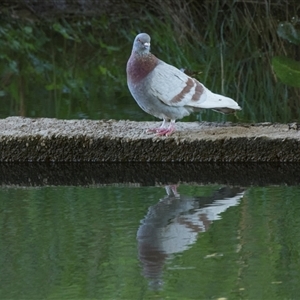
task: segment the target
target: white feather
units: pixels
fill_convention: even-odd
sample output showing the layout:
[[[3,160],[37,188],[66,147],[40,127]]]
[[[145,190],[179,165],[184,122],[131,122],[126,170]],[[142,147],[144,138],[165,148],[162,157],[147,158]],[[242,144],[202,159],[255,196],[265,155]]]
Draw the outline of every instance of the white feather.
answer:
[[[234,110],[241,110],[240,106],[232,99],[212,92],[195,79],[190,77],[178,69],[161,61],[152,72],[149,86],[151,93],[161,101],[170,106],[186,106],[198,108],[213,109],[227,108]],[[171,100],[178,95],[187,87],[187,83],[189,79],[193,81],[193,85],[188,92],[183,94],[181,100],[177,102]],[[198,101],[192,100],[197,84],[201,85],[203,91]]]

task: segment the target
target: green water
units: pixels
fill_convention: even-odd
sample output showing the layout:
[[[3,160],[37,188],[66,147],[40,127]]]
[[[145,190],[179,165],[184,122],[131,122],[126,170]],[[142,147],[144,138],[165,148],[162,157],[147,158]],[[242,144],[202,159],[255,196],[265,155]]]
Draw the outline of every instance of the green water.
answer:
[[[173,186],[169,186],[169,197],[164,185],[144,186],[137,184],[117,184],[106,186],[55,186],[25,187],[1,186],[0,195],[0,299],[220,299],[299,299],[300,258],[300,187],[281,185],[230,187],[225,185],[185,183],[177,186],[178,195],[171,194]]]

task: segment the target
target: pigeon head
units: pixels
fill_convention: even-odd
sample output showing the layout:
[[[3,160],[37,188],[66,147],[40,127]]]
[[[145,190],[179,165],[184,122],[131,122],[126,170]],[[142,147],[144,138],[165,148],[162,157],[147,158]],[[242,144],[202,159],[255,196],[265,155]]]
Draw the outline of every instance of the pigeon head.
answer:
[[[145,33],[139,33],[135,38],[133,44],[132,52],[130,57],[127,63],[127,79],[129,86],[135,85],[140,82],[148,76],[155,68],[159,62],[158,58],[155,57],[150,51],[150,41],[151,39],[149,35]]]
[[[150,41],[151,39],[149,35],[145,33],[141,33],[136,36],[136,37],[133,44],[133,51],[134,51],[141,54],[148,54],[150,50]]]

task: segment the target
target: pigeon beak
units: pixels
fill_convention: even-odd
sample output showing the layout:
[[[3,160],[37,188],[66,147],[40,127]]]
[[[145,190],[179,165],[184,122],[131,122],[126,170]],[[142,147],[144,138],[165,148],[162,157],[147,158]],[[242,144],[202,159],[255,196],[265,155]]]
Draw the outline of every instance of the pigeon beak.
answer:
[[[150,48],[150,43],[145,42],[144,45],[145,48],[148,49]]]

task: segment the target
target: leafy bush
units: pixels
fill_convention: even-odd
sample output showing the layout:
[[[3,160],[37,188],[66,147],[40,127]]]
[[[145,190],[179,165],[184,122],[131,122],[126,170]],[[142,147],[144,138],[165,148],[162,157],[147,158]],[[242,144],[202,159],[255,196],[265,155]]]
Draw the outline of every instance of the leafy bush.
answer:
[[[296,76],[297,70],[296,65],[280,56],[295,57],[298,48],[287,40],[294,42],[298,39],[297,22],[291,27],[287,21],[292,19],[299,8],[296,3],[285,1],[188,1],[140,1],[139,4],[128,1],[105,2],[96,0],[59,2],[52,0],[40,2],[20,1],[17,6],[9,5],[2,12],[3,17],[0,21],[0,56],[1,78],[0,95],[3,105],[0,109],[0,116],[19,114],[36,117],[45,116],[63,118],[122,118],[138,120],[152,120],[153,118],[141,112],[127,90],[125,68],[135,34],[148,31],[152,38],[152,52],[160,58],[178,67],[184,67],[194,71],[196,77],[213,91],[225,94],[237,100],[243,109],[238,115],[238,121],[278,121],[283,122],[298,119],[299,113],[299,89],[283,84],[298,86]],[[224,121],[237,119],[233,116],[225,116],[212,112],[207,112],[196,116],[189,116],[186,120],[202,119]],[[285,30],[277,30],[279,24],[284,24]],[[282,75],[287,69],[292,75]],[[276,81],[278,76],[284,83]]]

